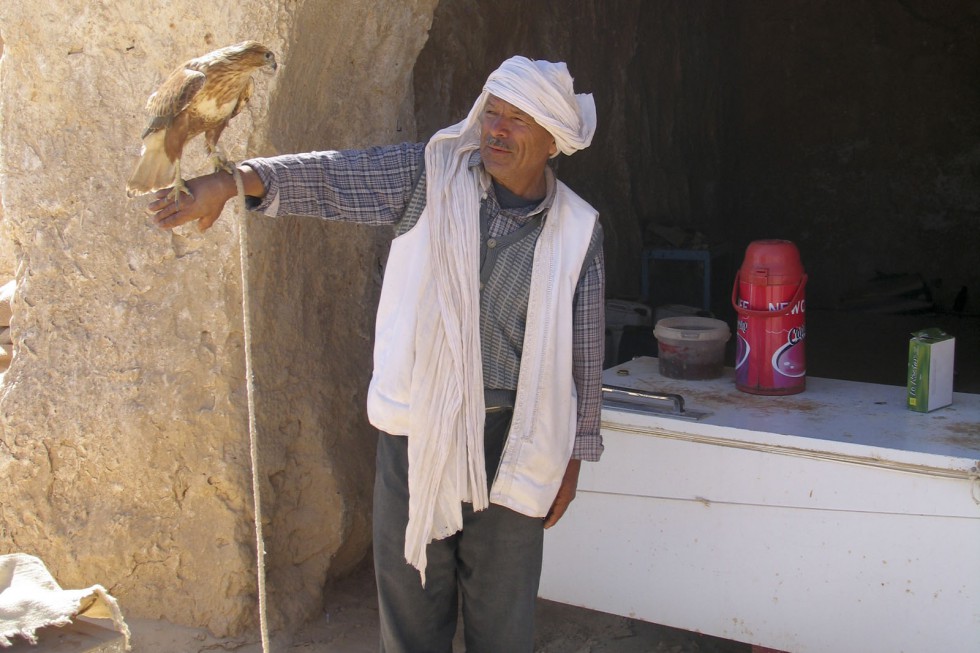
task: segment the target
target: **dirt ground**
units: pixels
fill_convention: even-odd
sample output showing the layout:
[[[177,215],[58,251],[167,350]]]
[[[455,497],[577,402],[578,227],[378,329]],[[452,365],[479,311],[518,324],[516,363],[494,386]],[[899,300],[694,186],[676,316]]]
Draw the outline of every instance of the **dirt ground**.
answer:
[[[535,653],[749,653],[751,646],[726,640],[539,599],[537,607]],[[376,653],[378,649],[378,620],[372,571],[369,564],[327,588],[327,603],[322,615],[296,634],[290,642],[273,640],[271,648],[278,653]],[[126,619],[132,630],[133,653],[200,653],[218,651],[236,651],[240,653],[261,653],[261,645],[232,640],[219,640],[197,630],[181,628],[159,621]],[[465,650],[458,632],[453,653],[461,653]]]

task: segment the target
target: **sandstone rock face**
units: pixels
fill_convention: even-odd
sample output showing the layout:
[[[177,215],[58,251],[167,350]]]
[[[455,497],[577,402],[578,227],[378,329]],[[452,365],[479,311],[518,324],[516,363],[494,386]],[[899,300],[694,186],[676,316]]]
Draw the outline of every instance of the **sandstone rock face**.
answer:
[[[13,277],[16,261],[13,244],[8,238],[0,238],[0,278],[5,279],[9,279]],[[3,205],[2,190],[0,190],[0,223],[3,219]],[[3,52],[3,38],[0,34],[0,58],[2,58]],[[0,89],[2,89],[2,77],[0,77]],[[1,125],[3,120],[0,120]]]
[[[431,20],[433,0],[339,3],[255,1],[133,3],[116,0],[40,0],[0,5],[3,58],[0,70],[0,191],[3,197],[3,239],[17,250],[13,326],[15,358],[0,388],[0,552],[24,551],[40,556],[64,588],[103,583],[120,601],[126,614],[206,627],[219,636],[254,632],[257,596],[239,245],[240,210],[229,203],[224,216],[207,235],[187,226],[169,234],[151,227],[143,211],[147,198],[127,199],[124,184],[139,154],[146,98],[175,65],[190,57],[252,37],[275,49],[283,65],[274,77],[258,75],[251,105],[226,130],[221,143],[231,158],[396,141],[414,137],[410,72]],[[288,628],[317,610],[324,581],[362,559],[368,546],[374,435],[363,417],[364,394],[370,373],[370,337],[384,235],[298,218],[279,221],[254,216],[249,223],[249,324],[253,334],[256,419],[271,625]],[[184,176],[207,171],[201,139],[186,149]]]

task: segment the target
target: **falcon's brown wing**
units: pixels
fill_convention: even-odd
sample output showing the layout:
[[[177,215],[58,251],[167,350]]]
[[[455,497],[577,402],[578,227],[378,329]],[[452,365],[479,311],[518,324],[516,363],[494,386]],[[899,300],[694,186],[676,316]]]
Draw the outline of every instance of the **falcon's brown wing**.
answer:
[[[196,95],[205,86],[206,76],[201,72],[181,67],[173,72],[163,84],[148,99],[146,109],[152,117],[142,136],[144,138],[151,132],[169,126],[177,115],[186,109]]]

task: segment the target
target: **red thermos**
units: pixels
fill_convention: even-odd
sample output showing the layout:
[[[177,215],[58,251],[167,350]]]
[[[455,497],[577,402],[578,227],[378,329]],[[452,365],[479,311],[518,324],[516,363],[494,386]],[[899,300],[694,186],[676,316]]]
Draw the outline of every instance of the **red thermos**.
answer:
[[[733,305],[738,314],[735,371],[736,388],[744,392],[761,395],[791,395],[805,390],[805,287],[807,279],[796,244],[785,240],[760,240],[749,243],[741,267],[736,276],[732,296]]]

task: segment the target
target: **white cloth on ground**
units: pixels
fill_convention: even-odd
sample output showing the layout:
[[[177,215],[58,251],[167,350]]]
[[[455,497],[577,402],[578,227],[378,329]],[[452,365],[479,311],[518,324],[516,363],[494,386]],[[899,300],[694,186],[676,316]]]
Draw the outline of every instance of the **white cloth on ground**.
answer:
[[[130,649],[130,632],[115,598],[101,585],[94,585],[85,589],[65,590],[61,588],[39,558],[23,553],[0,555],[0,647],[12,646],[11,638],[18,636],[23,637],[33,644],[37,643],[36,630],[48,626],[65,626],[78,616],[106,619],[111,619],[116,630],[124,635],[126,650]]]

